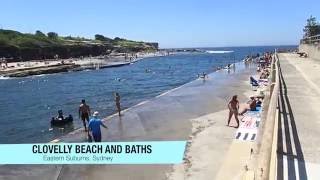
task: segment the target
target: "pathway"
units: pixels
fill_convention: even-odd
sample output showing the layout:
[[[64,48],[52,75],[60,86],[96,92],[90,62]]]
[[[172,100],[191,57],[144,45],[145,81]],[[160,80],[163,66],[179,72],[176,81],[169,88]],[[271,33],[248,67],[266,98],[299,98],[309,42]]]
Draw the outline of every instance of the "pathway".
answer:
[[[297,179],[303,180],[306,179],[320,179],[319,169],[320,171],[320,136],[320,119],[319,115],[320,99],[320,87],[319,83],[320,77],[319,73],[320,67],[320,62],[309,58],[300,58],[295,54],[279,54],[280,64],[281,65],[280,78],[279,110],[278,133],[277,164],[277,180],[288,179],[292,180]]]

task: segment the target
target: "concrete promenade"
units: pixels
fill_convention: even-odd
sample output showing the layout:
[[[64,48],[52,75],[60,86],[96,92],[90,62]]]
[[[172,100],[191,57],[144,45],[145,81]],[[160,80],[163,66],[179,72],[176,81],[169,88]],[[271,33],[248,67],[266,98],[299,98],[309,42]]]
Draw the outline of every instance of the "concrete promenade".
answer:
[[[305,180],[303,179],[315,180],[320,179],[320,123],[319,110],[320,104],[320,61],[310,58],[299,58],[297,54],[281,53],[279,56],[281,70],[280,71],[280,83],[279,104],[278,135],[277,158],[276,169],[277,175],[276,179],[288,179],[292,180],[296,179]]]

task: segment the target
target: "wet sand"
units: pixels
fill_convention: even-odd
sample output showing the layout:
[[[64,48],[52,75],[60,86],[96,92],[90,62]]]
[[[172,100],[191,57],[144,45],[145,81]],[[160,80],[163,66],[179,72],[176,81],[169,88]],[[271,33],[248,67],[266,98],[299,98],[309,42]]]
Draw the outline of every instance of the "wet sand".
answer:
[[[246,93],[250,88],[248,81],[250,75],[255,74],[255,66],[245,67],[242,62],[237,64],[235,70],[228,71],[223,70],[210,74],[208,79],[204,81],[201,79],[196,80],[150,100],[125,110],[120,120],[118,116],[114,115],[105,119],[107,125],[110,129],[102,132],[102,136],[103,141],[131,141],[154,140],[188,140],[192,134],[192,120],[203,117],[215,117],[211,121],[212,127],[217,129],[218,135],[221,131],[221,138],[213,138],[212,144],[216,144],[216,154],[211,156],[220,157],[220,160],[207,162],[216,164],[216,169],[227,151],[225,150],[230,144],[236,129],[225,126],[228,114],[224,112],[227,102],[232,95],[237,94],[241,103],[247,101],[247,97]],[[50,165],[34,166],[25,165],[17,166],[13,166],[5,165],[0,168],[0,178],[13,179],[96,179],[140,179],[167,179],[172,170],[172,165],[62,165],[54,166]],[[86,135],[82,128],[61,138],[61,141],[68,142],[82,142],[86,141]]]

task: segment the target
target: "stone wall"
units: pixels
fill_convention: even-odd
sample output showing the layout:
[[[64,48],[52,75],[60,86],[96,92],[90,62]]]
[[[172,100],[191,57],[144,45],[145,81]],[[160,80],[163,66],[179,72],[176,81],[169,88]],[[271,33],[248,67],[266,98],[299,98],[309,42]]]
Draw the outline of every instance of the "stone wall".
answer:
[[[320,43],[316,44],[300,44],[299,47],[299,52],[303,52],[307,53],[309,57],[319,60],[320,60]]]

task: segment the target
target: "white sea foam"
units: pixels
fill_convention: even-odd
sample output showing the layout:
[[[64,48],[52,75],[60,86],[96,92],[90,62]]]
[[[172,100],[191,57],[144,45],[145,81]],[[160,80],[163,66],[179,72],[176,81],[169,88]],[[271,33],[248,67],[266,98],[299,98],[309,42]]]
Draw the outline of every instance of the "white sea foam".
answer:
[[[233,51],[224,51],[220,50],[222,51],[216,50],[209,50],[205,52],[208,52],[206,53],[217,54],[230,53],[235,52]]]
[[[36,77],[40,77],[48,75],[46,74],[41,74],[37,75],[33,75]]]
[[[9,77],[0,76],[0,80],[4,80],[9,79],[11,78]]]

